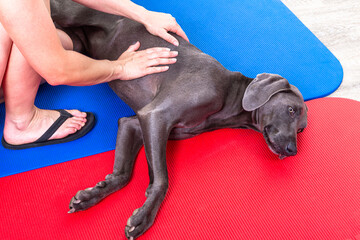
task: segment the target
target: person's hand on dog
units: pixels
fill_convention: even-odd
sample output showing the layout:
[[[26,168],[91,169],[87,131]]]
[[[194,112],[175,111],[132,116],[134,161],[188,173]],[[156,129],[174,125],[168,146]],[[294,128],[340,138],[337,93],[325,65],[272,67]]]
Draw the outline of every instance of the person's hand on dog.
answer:
[[[177,46],[179,45],[179,41],[174,37],[167,32],[171,32],[175,33],[189,42],[189,40],[187,36],[180,26],[177,22],[175,18],[168,14],[157,12],[148,11],[144,21],[143,23],[148,31],[152,34],[158,36],[171,43]]]
[[[141,51],[137,51],[140,47],[140,42],[136,42],[135,44],[130,46],[117,60],[119,68],[118,75],[120,80],[131,80],[142,77],[149,74],[157,73],[167,71],[169,68],[169,66],[165,66],[163,65],[173,64],[177,61],[175,57],[179,54],[175,51],[171,51],[167,48],[151,48]]]

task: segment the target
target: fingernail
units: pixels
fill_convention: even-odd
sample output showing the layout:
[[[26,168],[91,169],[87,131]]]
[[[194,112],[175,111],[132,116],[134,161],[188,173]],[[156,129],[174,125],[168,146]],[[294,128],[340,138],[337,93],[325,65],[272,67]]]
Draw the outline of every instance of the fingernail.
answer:
[[[179,42],[178,41],[174,41],[173,43],[175,46],[179,46]]]

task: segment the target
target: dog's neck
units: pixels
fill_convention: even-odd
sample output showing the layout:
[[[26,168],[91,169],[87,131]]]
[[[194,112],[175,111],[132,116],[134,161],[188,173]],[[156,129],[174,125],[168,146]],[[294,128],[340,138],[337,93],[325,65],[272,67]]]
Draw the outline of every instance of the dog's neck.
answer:
[[[215,118],[220,128],[249,128],[261,132],[261,126],[260,122],[258,109],[250,112],[244,110],[242,105],[242,101],[244,96],[245,91],[247,87],[253,79],[245,76],[238,72],[232,72],[228,77],[229,88],[225,97],[224,107],[221,111],[216,114]]]
[[[255,110],[251,112],[252,117],[253,121],[251,125],[253,126],[251,128],[257,131],[262,132],[262,129],[259,116],[259,109],[255,109]]]

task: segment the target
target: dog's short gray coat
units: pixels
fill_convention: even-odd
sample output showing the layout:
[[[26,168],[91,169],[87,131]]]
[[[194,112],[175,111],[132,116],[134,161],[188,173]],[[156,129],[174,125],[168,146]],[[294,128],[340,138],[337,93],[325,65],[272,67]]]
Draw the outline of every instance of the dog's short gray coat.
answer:
[[[180,46],[176,47],[148,33],[143,25],[126,18],[107,14],[86,8],[69,0],[51,0],[52,18],[57,26],[66,32],[73,41],[75,50],[86,54],[94,58],[115,60],[133,43],[140,40],[142,49],[153,47],[167,47],[179,52],[177,64],[171,65],[167,72],[150,75],[131,81],[113,81],[108,84],[121,99],[125,101],[135,112],[137,116],[119,119],[114,166],[113,173],[108,175],[104,181],[99,182],[96,186],[77,193],[70,203],[70,212],[84,210],[94,205],[110,194],[122,188],[128,183],[138,151],[144,145],[149,169],[150,183],[146,191],[147,200],[142,207],[134,211],[125,228],[125,235],[132,240],[145,232],[152,224],[168,189],[168,177],[166,163],[166,144],[169,139],[185,139],[207,131],[223,128],[250,128],[263,133],[265,139],[270,149],[281,158],[295,155],[297,151],[297,133],[307,126],[307,109],[300,92],[280,75],[261,73],[254,79],[246,77],[238,72],[232,72],[224,68],[218,61],[179,37]]]

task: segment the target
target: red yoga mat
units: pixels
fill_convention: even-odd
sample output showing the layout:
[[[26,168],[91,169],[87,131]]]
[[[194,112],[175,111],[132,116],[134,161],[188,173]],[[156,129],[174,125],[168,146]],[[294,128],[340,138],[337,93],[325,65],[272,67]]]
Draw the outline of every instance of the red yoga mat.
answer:
[[[184,141],[171,141],[168,145],[168,165],[170,184],[169,190],[153,226],[140,239],[322,239],[360,239],[360,102],[343,99],[325,98],[307,102],[309,109],[309,126],[303,133],[299,134],[298,155],[280,160],[269,151],[261,134],[250,130],[235,130],[227,129],[204,134]],[[142,149],[136,162],[131,182],[126,187],[86,211],[67,215],[69,201],[77,191],[94,185],[112,171],[114,152],[112,151],[11,176],[0,178],[1,193],[0,198],[0,239],[126,239],[123,231],[127,221],[134,209],[140,207],[145,200],[144,194],[149,180],[144,152]]]

